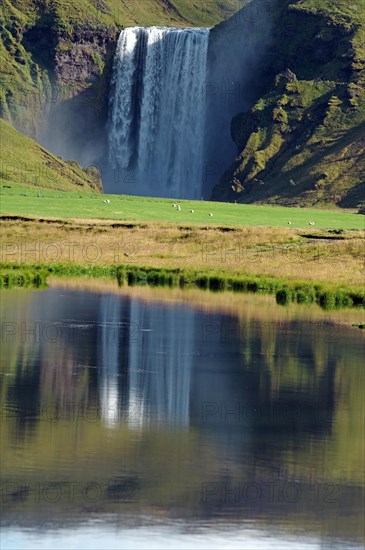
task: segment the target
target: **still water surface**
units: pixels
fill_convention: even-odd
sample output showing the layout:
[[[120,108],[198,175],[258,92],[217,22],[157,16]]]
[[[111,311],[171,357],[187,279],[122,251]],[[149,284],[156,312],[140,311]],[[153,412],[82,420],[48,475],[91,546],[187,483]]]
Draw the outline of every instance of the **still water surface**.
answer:
[[[243,548],[248,549],[291,548],[364,548],[364,398],[365,392],[364,335],[350,324],[363,316],[357,311],[329,313],[312,306],[277,307],[272,298],[151,289],[115,289],[111,284],[92,288],[58,282],[46,290],[9,290],[1,293],[2,346],[1,369],[2,516],[1,549]]]

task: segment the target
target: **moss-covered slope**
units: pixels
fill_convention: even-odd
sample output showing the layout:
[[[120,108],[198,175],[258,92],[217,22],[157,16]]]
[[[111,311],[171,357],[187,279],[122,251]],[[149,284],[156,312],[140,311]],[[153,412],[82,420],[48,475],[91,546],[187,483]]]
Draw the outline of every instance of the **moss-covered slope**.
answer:
[[[273,46],[263,65],[267,91],[248,112],[237,115],[232,122],[232,137],[238,147],[238,157],[213,191],[214,199],[244,202],[269,202],[281,204],[358,206],[364,198],[365,166],[365,6],[362,0],[355,0],[351,3],[327,0],[311,0],[289,1],[278,0],[274,12],[275,24]]]
[[[33,140],[17,131],[8,123],[0,119],[0,148],[1,154],[0,175],[1,185],[11,186],[15,183],[28,187],[35,187],[69,191],[75,190],[89,192],[98,192],[102,191],[100,175],[94,168],[84,169],[77,163],[72,161],[66,162],[47,151]]]

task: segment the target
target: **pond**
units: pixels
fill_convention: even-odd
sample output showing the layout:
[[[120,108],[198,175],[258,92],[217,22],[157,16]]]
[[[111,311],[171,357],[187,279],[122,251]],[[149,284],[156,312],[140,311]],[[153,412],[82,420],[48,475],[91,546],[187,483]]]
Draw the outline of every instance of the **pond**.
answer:
[[[364,333],[350,324],[364,319],[361,310],[325,311],[313,305],[277,306],[273,297],[210,293],[196,290],[136,288],[118,288],[115,283],[54,280],[46,290],[1,290],[2,351],[1,362],[1,419],[2,549],[97,548],[243,548],[247,549],[288,548],[363,548],[364,538],[364,419],[365,371],[363,367]]]

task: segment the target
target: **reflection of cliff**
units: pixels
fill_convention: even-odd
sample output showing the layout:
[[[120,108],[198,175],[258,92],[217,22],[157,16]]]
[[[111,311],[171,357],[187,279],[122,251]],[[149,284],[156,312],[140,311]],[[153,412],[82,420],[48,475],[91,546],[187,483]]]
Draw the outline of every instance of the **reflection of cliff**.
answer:
[[[256,394],[263,413],[258,421],[262,428],[274,430],[295,431],[303,429],[313,432],[330,433],[334,413],[335,391],[335,374],[341,352],[334,345],[334,329],[330,326],[318,327],[312,323],[298,322],[276,324],[264,323],[253,326],[241,320],[240,333],[246,333],[246,341],[242,343],[244,370],[251,394]]]
[[[73,404],[81,400],[86,400],[87,391],[85,396],[85,387],[82,392],[81,390],[84,385],[79,378],[77,385],[74,382],[74,371],[76,364],[72,348],[69,346],[61,346],[56,351],[54,346],[46,346],[41,355],[40,360],[42,366],[40,376],[42,403],[43,401],[45,407],[50,406],[56,411],[61,411],[65,408],[65,404]]]

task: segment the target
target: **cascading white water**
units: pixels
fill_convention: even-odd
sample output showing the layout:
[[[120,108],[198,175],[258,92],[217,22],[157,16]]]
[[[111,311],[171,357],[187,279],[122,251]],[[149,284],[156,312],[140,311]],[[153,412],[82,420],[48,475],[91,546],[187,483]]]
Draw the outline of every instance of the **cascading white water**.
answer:
[[[204,89],[206,77],[209,29],[191,28],[134,27],[123,30],[119,39],[113,72],[109,130],[109,161],[113,169],[115,182],[119,183],[121,192],[143,195],[183,198],[200,198],[202,184],[205,113],[205,102]]]

